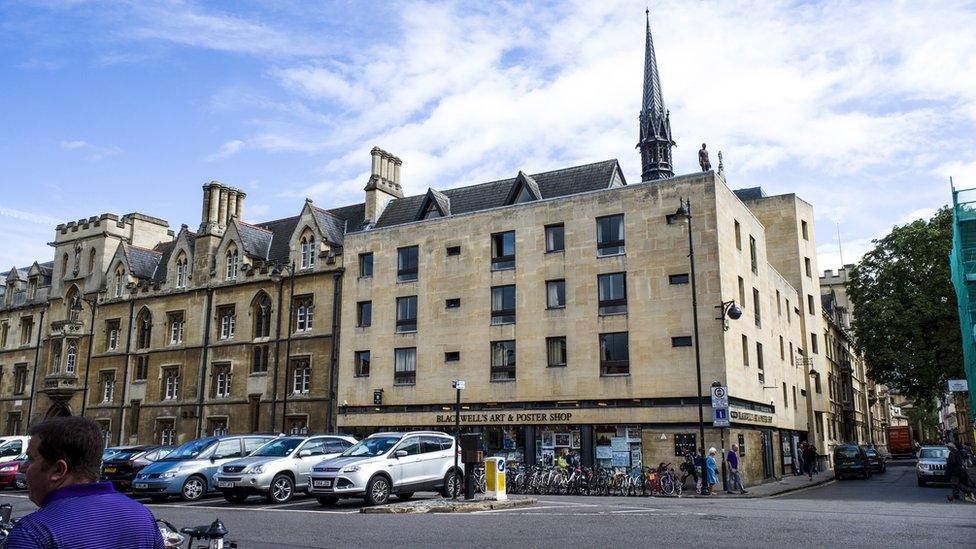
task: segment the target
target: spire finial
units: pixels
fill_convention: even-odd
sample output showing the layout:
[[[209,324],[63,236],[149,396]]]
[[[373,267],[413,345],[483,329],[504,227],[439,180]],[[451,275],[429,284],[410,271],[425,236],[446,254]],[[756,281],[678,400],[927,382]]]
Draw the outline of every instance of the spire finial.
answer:
[[[671,162],[671,147],[675,145],[671,138],[669,114],[664,104],[649,19],[649,8],[646,4],[645,10],[646,18],[645,59],[642,104],[640,115],[640,140],[637,146],[641,149],[642,165],[642,181],[663,179],[674,177]]]

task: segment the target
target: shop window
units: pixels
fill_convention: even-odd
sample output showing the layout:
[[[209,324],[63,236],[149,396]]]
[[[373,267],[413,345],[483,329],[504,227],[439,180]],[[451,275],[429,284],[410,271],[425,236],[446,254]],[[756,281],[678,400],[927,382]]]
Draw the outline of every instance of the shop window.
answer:
[[[603,315],[622,314],[627,312],[626,277],[625,273],[612,273],[598,276],[598,282],[599,314]]]
[[[677,337],[672,337],[672,347],[692,347],[692,336],[679,336]]]
[[[396,299],[396,332],[399,333],[417,332],[417,296],[401,297]]]
[[[567,348],[566,337],[549,337],[547,340],[547,367],[565,367],[567,363]]]
[[[597,255],[601,256],[616,255],[625,253],[624,215],[622,214],[608,216],[596,218],[597,246]]]
[[[565,308],[566,304],[565,289],[565,280],[559,279],[561,280],[551,280],[546,282],[547,294],[547,307],[550,309],[554,309]]]
[[[564,242],[564,224],[554,224],[545,227],[546,245],[546,253],[564,251],[565,247]]]
[[[461,246],[448,246],[446,249],[446,255],[449,256],[459,256],[461,253]]]
[[[669,275],[669,284],[674,285],[687,284],[690,282],[689,273],[681,273],[679,274],[675,274]]]
[[[355,377],[368,377],[370,373],[370,351],[355,351]]]
[[[515,295],[516,289],[515,285],[507,285],[505,286],[497,286],[491,288],[491,324],[495,325],[516,323],[516,297]]]
[[[516,379],[516,348],[514,339],[504,341],[495,341],[491,342],[491,369],[490,376],[491,381],[507,381]]]
[[[501,233],[496,233],[491,235],[491,245],[492,249],[491,266],[491,270],[503,270],[515,268],[516,262],[515,235],[514,230]]]
[[[371,301],[363,301],[357,303],[357,327],[367,327],[371,326]]]
[[[418,274],[419,250],[418,246],[398,248],[398,259],[397,282],[408,282],[418,280]]]
[[[416,382],[416,347],[400,348],[395,350],[395,360],[394,385],[414,385]]]
[[[629,374],[629,354],[628,333],[626,332],[599,334],[601,369],[601,375],[624,375]]]
[[[373,253],[365,253],[359,254],[359,278],[365,278],[372,277],[373,273]]]

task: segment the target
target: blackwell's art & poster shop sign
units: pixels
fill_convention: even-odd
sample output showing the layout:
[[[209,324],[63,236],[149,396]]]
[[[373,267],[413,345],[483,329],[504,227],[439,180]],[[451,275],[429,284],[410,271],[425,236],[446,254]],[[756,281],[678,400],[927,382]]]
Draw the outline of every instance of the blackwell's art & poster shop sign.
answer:
[[[569,412],[522,412],[518,413],[500,412],[484,413],[460,413],[460,423],[465,424],[524,424],[567,423],[571,422],[573,414]],[[436,423],[454,424],[455,420],[455,414],[437,414]]]

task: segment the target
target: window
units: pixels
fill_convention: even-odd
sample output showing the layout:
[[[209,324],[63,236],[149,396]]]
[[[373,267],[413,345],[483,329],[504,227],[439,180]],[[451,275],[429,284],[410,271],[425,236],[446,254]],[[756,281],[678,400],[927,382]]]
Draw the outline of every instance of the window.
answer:
[[[675,274],[669,275],[669,284],[674,285],[687,284],[690,282],[689,273],[681,273],[679,274]]]
[[[212,398],[222,398],[229,397],[231,393],[231,369],[230,364],[214,364],[212,374],[211,395]]]
[[[368,377],[370,372],[370,351],[355,351],[355,377]]]
[[[184,321],[184,312],[169,313],[169,320],[170,344],[174,345],[182,343],[184,334],[185,321]]]
[[[157,420],[157,434],[158,432],[157,440],[160,445],[175,445],[176,439],[175,420],[169,419]]]
[[[546,252],[557,252],[564,251],[565,247],[564,242],[564,224],[556,224],[554,225],[549,225],[545,227],[546,248]]]
[[[367,327],[371,326],[371,301],[363,301],[357,303],[357,327]]]
[[[734,232],[736,247],[738,250],[742,250],[741,237],[741,228],[740,223],[736,220],[734,220]]]
[[[629,353],[628,332],[599,334],[600,352],[600,359],[601,375],[605,376],[610,375],[624,375],[629,374]]]
[[[745,305],[745,286],[743,277],[738,277],[739,302],[743,308]]]
[[[757,369],[763,372],[764,368],[764,364],[763,347],[762,343],[757,341],[756,344],[756,361]]]
[[[515,242],[515,231],[509,231],[507,232],[491,234],[492,259],[491,257],[491,270],[502,270],[515,268],[516,257]]]
[[[52,342],[51,357],[51,371],[54,375],[60,373],[61,360],[62,356],[62,340],[55,340]]]
[[[417,296],[401,297],[396,299],[396,333],[416,332],[417,328]]]
[[[36,275],[29,278],[27,290],[27,295],[26,300],[33,300],[36,294],[37,284],[38,281]]]
[[[811,350],[814,354],[818,354],[818,337],[816,333],[811,333]]]
[[[137,319],[137,349],[145,349],[149,348],[151,344],[152,326],[152,318],[150,312],[144,308],[140,313]]]
[[[807,221],[803,220],[801,220],[801,230],[802,238],[805,240],[809,240],[808,229],[808,225]]]
[[[782,316],[782,308],[781,295],[779,290],[776,290],[776,296],[777,312],[778,316]]]
[[[785,307],[787,314],[787,316],[788,324],[792,325],[792,313],[789,298],[785,299]]]
[[[310,332],[313,326],[314,312],[313,296],[308,296],[300,296],[296,297],[294,303],[295,311],[295,332]]]
[[[552,280],[546,282],[547,290],[547,307],[550,309],[565,308],[566,304],[565,291],[565,280]]]
[[[808,313],[812,315],[815,314],[815,303],[813,295],[808,295]]]
[[[143,381],[148,378],[149,358],[147,355],[140,355],[135,357],[134,381]]]
[[[315,263],[315,255],[316,245],[315,236],[308,234],[301,238],[300,245],[300,269],[309,269],[314,267]]]
[[[461,304],[460,298],[450,298],[445,301],[445,307],[449,309],[455,308],[459,308]]]
[[[0,348],[6,348],[7,344],[9,332],[9,324],[5,322],[0,325]]]
[[[207,422],[207,431],[212,436],[223,436],[228,433],[227,422],[227,417],[210,417]],[[223,451],[218,455],[223,455]],[[232,446],[231,452],[234,451]]]
[[[176,262],[176,277],[175,284],[176,288],[182,288],[186,287],[188,278],[188,264],[186,256],[182,251]]]
[[[251,373],[260,373],[267,372],[269,362],[270,350],[270,345],[257,345],[252,348],[252,362]]]
[[[490,377],[491,381],[507,381],[516,379],[516,348],[514,340],[507,340],[503,341],[495,341],[491,342],[491,364]]]
[[[362,278],[373,277],[373,253],[365,253],[359,254],[359,276]]]
[[[219,321],[219,340],[233,339],[236,325],[236,315],[234,306],[222,306],[217,309],[217,314]]]
[[[260,292],[254,301],[252,307],[252,314],[254,319],[253,332],[254,339],[270,337],[270,331],[272,319],[272,309],[270,296],[264,292]]]
[[[789,353],[790,363],[791,365],[795,365],[794,358],[794,349],[793,344],[791,341],[789,344]]]
[[[65,370],[65,374],[75,374],[77,363],[77,344],[72,340],[68,345],[66,353]]]
[[[784,402],[784,408],[788,403],[788,397],[787,386],[785,382],[783,382],[782,385],[783,398]]]
[[[448,246],[446,249],[446,255],[449,256],[459,256],[461,253],[461,247],[459,246]]]
[[[451,352],[445,352],[445,362],[455,362],[459,361],[460,357],[460,352],[456,351]]]
[[[760,328],[762,324],[761,319],[761,311],[759,290],[753,287],[754,321],[756,326]]]
[[[88,270],[89,275],[95,273],[96,252],[97,254],[95,247],[91,248],[89,253]]]
[[[398,249],[398,261],[397,282],[417,281],[418,277],[418,250],[418,246],[411,246]]]
[[[292,359],[293,372],[292,381],[292,390],[293,394],[308,394],[310,389],[311,371],[310,362],[308,358]]]
[[[27,374],[27,364],[17,364],[14,368],[14,394],[20,395],[24,394],[26,390]]]
[[[798,409],[797,398],[796,387],[794,384],[792,387],[793,404],[794,410]]]
[[[625,273],[612,273],[598,276],[598,297],[599,315],[605,315],[618,314],[627,312],[626,286],[626,277]]]
[[[758,261],[756,245],[756,241],[754,237],[750,235],[749,239],[751,268],[754,274],[758,274]]]
[[[608,216],[596,218],[597,244],[597,255],[602,256],[622,254],[625,253],[625,245],[624,218],[623,214]]]
[[[225,277],[226,280],[233,280],[238,277],[240,269],[240,258],[239,253],[236,247],[231,247],[226,251],[225,262],[226,266]]]
[[[288,432],[293,435],[304,435],[309,433],[308,424],[308,419],[307,415],[301,415],[299,416],[290,416],[287,418],[288,428]]]
[[[125,273],[123,268],[120,265],[115,272],[115,288],[114,293],[115,297],[122,297],[124,292],[125,284]]]
[[[179,368],[175,366],[171,366],[162,368],[162,400],[173,400],[177,399],[179,395],[180,377]]]
[[[804,259],[805,271],[807,277],[812,277],[812,268],[811,261],[809,257],[805,257]]]
[[[106,321],[106,350],[108,351],[117,350],[119,344],[120,324],[120,320],[116,319]]]
[[[69,257],[67,253],[62,255],[61,270],[61,274],[62,278],[68,277],[67,276]]]
[[[515,285],[508,285],[504,286],[491,287],[491,325],[510,324],[516,322],[516,300],[515,293],[516,289]]]
[[[101,403],[110,403],[114,400],[115,386],[115,372],[102,372],[100,375],[100,381],[102,398]]]
[[[7,435],[17,435],[21,433],[21,412],[10,412],[7,417],[6,432]]]
[[[680,336],[676,337],[672,337],[672,347],[691,347],[693,342],[691,336]]]
[[[783,336],[779,336],[779,347],[781,358],[781,360],[785,360],[785,355],[784,340]]]
[[[742,337],[742,351],[743,365],[747,367],[749,366],[749,355],[748,338],[744,333],[741,337]]]
[[[547,338],[547,367],[565,367],[567,363],[567,346],[566,337],[551,337]]]
[[[32,337],[33,321],[33,317],[21,317],[20,329],[21,345],[29,345],[31,341]]]
[[[416,347],[402,348],[395,349],[395,360],[394,385],[414,385],[416,381]]]

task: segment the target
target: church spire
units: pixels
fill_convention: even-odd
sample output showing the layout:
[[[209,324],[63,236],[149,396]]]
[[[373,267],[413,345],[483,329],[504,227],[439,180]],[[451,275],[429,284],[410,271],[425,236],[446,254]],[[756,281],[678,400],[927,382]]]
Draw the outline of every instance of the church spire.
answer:
[[[642,162],[642,181],[658,180],[674,177],[671,159],[671,147],[675,145],[672,139],[668,112],[665,108],[650,27],[649,8],[646,12],[646,30],[645,59],[642,108],[639,116],[640,140],[637,146],[640,150]]]

